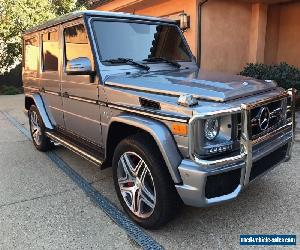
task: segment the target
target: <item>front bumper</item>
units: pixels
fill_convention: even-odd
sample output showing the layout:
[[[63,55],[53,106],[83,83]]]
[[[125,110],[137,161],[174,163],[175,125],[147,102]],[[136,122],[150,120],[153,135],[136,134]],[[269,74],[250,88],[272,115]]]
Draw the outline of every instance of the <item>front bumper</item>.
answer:
[[[178,193],[185,204],[198,207],[203,207],[216,204],[235,199],[249,183],[265,174],[283,162],[289,160],[291,156],[291,150],[294,138],[295,119],[292,115],[292,121],[284,126],[252,142],[249,135],[250,127],[249,120],[250,106],[244,105],[241,107],[242,121],[241,152],[236,156],[230,157],[215,161],[208,161],[195,158],[191,160],[184,159],[178,167],[183,183],[176,186]],[[288,93],[291,95],[294,93]]]

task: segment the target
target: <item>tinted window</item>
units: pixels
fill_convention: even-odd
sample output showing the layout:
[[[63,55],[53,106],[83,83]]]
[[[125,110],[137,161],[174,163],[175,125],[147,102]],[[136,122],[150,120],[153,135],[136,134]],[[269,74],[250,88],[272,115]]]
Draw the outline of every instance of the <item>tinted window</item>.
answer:
[[[39,46],[37,37],[33,37],[24,41],[25,49],[25,70],[32,71],[37,71],[38,65],[39,50]]]
[[[69,27],[64,30],[65,50],[65,61],[66,63],[70,60],[80,57],[85,57],[89,58],[93,66],[93,58],[90,46],[88,42],[88,40],[84,25],[80,24],[72,27]]]
[[[43,47],[43,70],[46,71],[57,71],[58,69],[58,64],[59,48],[58,37],[58,33],[59,32],[55,31],[53,32],[49,32],[45,34],[42,35]]]
[[[110,59],[114,59],[120,57],[131,58],[137,61],[153,57],[161,57],[176,61],[191,61],[190,56],[187,48],[177,27],[169,25],[144,24],[140,23],[111,22],[95,21],[94,26],[97,40],[100,50],[102,61]]]

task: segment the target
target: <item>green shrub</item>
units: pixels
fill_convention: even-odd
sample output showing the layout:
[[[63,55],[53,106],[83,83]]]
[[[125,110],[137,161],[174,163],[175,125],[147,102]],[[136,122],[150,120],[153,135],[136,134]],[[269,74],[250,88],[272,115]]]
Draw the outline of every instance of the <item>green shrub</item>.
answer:
[[[256,64],[250,63],[249,63],[240,74],[244,76],[252,77],[257,79],[264,80],[275,80],[278,84],[280,86],[286,89],[293,88],[291,87],[298,89],[296,90],[300,90],[300,69],[290,65],[286,63],[281,63],[277,65]]]
[[[14,95],[22,93],[23,92],[19,89],[13,86],[10,85],[6,86],[8,85],[4,85],[0,86],[0,94],[7,95]]]

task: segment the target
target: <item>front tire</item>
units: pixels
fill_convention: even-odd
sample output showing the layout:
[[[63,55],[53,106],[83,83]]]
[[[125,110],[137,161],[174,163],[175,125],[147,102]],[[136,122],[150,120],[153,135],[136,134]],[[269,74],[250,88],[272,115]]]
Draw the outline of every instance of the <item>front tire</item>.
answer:
[[[128,137],[119,143],[115,151],[113,159],[113,175],[115,188],[121,204],[127,214],[136,222],[144,228],[155,229],[162,226],[175,216],[180,206],[181,202],[169,173],[165,165],[161,154],[153,140],[147,135],[138,134]]]
[[[30,107],[29,114],[29,122],[31,135],[33,142],[34,146],[40,151],[44,152],[49,150],[52,149],[53,145],[50,140],[46,135],[45,132],[45,127],[41,117],[37,108],[34,104]]]

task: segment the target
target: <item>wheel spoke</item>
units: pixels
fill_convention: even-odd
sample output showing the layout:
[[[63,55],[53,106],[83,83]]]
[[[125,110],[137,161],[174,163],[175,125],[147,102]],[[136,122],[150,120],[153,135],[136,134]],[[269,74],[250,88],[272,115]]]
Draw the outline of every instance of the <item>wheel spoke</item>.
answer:
[[[142,167],[142,172],[141,170],[138,176],[139,180],[140,180],[141,184],[144,184],[145,178],[147,174],[148,170],[148,169],[145,165],[143,169]]]
[[[120,158],[118,165],[118,182],[121,194],[126,204],[133,214],[141,218],[146,218],[150,216],[153,212],[155,208],[156,204],[156,196],[154,184],[152,176],[150,171],[144,160],[140,156],[133,152],[125,152]]]
[[[141,189],[141,197],[144,202],[151,208],[153,209],[155,206],[156,198],[155,200],[155,195],[153,194],[152,193],[147,187],[143,185]]]
[[[135,166],[134,171],[135,176],[137,176],[138,177],[140,170],[143,166],[144,165],[144,161],[140,159],[137,165]]]
[[[133,171],[134,167],[133,169],[132,163],[129,158],[128,155],[124,154],[121,158],[121,163],[122,161],[123,168],[125,172],[128,176],[130,178],[135,179],[135,177]]]

